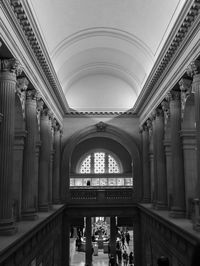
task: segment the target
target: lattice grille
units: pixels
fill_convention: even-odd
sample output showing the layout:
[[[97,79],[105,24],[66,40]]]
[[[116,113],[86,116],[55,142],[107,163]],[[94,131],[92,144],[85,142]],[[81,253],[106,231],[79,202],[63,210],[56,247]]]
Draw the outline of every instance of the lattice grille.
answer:
[[[115,159],[110,155],[108,155],[108,172],[111,173],[119,173],[120,171],[119,172],[119,167]]]
[[[98,174],[99,173],[105,173],[105,153],[103,152],[98,152],[94,153],[94,173]]]
[[[91,155],[88,155],[83,161],[80,168],[80,173],[84,174],[87,173],[91,173]]]

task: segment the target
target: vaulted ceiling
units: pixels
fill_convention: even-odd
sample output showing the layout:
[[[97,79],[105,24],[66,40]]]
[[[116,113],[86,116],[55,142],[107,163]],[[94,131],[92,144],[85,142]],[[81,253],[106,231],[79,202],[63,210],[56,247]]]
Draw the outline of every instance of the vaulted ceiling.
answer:
[[[50,57],[67,101],[71,109],[79,111],[126,111],[133,108],[135,102],[142,89],[153,66],[185,2],[185,0],[170,0],[166,1],[156,0],[41,0],[28,0],[23,2],[29,12],[29,16],[36,21],[37,26]]]

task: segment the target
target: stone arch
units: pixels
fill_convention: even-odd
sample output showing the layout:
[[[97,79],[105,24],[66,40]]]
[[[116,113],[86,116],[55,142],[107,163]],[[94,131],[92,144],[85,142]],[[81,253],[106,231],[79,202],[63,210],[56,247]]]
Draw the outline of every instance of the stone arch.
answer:
[[[96,125],[90,126],[86,128],[75,133],[64,143],[62,147],[61,164],[61,197],[64,202],[67,198],[67,188],[69,188],[69,174],[71,166],[71,159],[72,153],[76,146],[77,145],[85,140],[97,137],[103,137],[109,139],[114,140],[122,145],[127,151],[130,155],[132,159],[132,163],[134,164],[134,197],[137,201],[141,199],[141,186],[142,182],[141,177],[141,160],[139,147],[133,137],[132,137],[125,132],[113,126],[107,125],[102,129],[98,129]]]

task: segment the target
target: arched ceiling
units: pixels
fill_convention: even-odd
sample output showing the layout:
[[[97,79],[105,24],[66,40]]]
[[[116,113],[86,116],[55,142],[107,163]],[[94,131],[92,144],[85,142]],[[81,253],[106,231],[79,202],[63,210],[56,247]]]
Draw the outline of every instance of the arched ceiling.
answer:
[[[132,108],[150,72],[169,33],[183,6],[185,0],[171,0],[167,1],[155,0],[41,0],[27,0],[26,4],[37,25],[45,44],[70,108],[79,111],[126,111]]]

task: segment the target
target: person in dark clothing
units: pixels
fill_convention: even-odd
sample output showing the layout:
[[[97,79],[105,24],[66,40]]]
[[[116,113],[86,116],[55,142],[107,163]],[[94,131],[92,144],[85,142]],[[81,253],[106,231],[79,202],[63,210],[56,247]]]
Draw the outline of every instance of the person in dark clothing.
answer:
[[[130,235],[129,232],[126,232],[126,236],[125,234],[127,245],[129,246],[130,239]]]
[[[132,266],[133,266],[134,262],[134,259],[133,252],[130,252],[129,257],[129,265]]]
[[[121,248],[120,248],[116,250],[116,252],[118,260],[119,265],[121,265],[122,259],[122,252]]]
[[[157,261],[157,265],[160,266],[169,266],[169,259],[167,257],[161,256]]]
[[[128,255],[126,251],[124,251],[123,256],[123,262],[124,266],[127,266],[128,262]]]
[[[116,266],[116,261],[113,255],[111,255],[109,261],[109,266]]]

